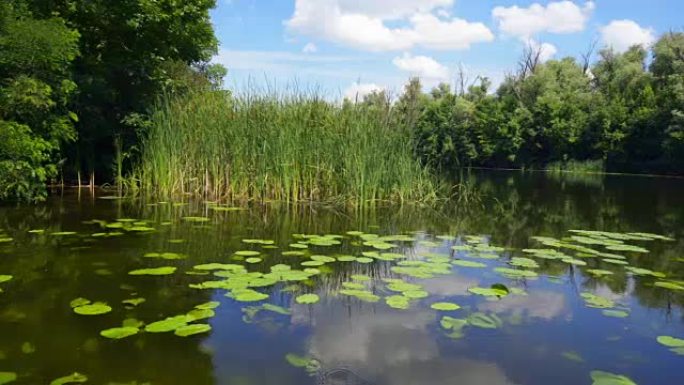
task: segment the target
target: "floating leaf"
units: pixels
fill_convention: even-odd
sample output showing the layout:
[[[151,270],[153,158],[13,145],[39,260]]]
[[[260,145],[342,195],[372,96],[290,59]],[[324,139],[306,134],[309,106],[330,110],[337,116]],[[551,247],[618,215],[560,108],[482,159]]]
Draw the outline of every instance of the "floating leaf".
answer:
[[[176,267],[164,266],[165,267],[152,268],[133,270],[127,274],[137,276],[146,275],[159,276],[166,275],[170,275],[174,273],[177,269]]]
[[[12,372],[0,372],[0,385],[7,384],[16,380],[18,378],[17,377],[16,373]]]
[[[561,355],[565,358],[571,361],[578,362],[584,362],[584,360],[577,352],[571,351],[565,351],[567,352],[562,352]]]
[[[285,357],[286,361],[291,365],[295,367],[302,368],[307,366],[311,360],[311,358],[300,356],[292,353],[288,353]]]
[[[491,297],[501,297],[505,296],[509,294],[508,291],[504,290],[500,288],[491,288],[473,287],[475,288],[470,288],[467,290],[471,293],[484,296]]]
[[[592,293],[586,292],[582,292],[581,297],[585,299],[585,303],[588,307],[599,308],[611,308],[615,306],[615,303],[611,299],[599,296]]]
[[[291,311],[289,309],[276,305],[268,303],[266,303],[262,305],[262,309],[284,315],[291,315]]]
[[[460,260],[455,260],[451,262],[453,263],[451,264],[462,267],[477,268],[482,268],[487,267],[487,265],[483,263],[474,261]]]
[[[87,299],[79,297],[75,299],[70,302],[70,307],[74,308],[77,307],[89,304],[91,303],[91,301]]]
[[[262,262],[262,259],[257,257],[252,257],[245,259],[246,264],[247,263],[254,264]]]
[[[494,314],[489,315],[482,313],[478,312],[472,314],[467,318],[468,324],[476,327],[488,329],[496,329],[502,325],[502,321]]]
[[[234,290],[230,293],[227,294],[227,296],[230,296],[237,301],[242,302],[251,302],[260,301],[268,298],[269,295],[254,290],[248,289],[242,289],[238,290]]]
[[[73,310],[76,314],[83,315],[99,315],[108,313],[112,311],[112,308],[105,303],[101,302],[95,302],[95,303],[74,307]]]
[[[603,315],[616,318],[625,318],[629,316],[629,314],[627,311],[619,310],[603,310],[602,313]]]
[[[358,263],[367,264],[371,263],[374,261],[373,258],[365,257],[359,257],[355,259]]]
[[[430,307],[435,310],[446,311],[452,311],[457,310],[461,308],[460,306],[454,303],[446,302],[436,302],[438,303],[433,303]]]
[[[61,377],[50,382],[50,385],[63,385],[77,383],[84,383],[88,381],[88,377],[82,374],[76,372],[72,374],[67,376]]]
[[[135,306],[139,305],[145,302],[146,300],[145,298],[139,297],[140,298],[135,298],[123,300],[122,302],[124,305]]]
[[[204,319],[210,318],[215,316],[215,312],[211,309],[193,309],[186,314],[186,322],[191,322]]]
[[[595,370],[590,373],[591,377],[593,381],[592,385],[638,385],[629,378],[625,376],[602,371]]]
[[[314,294],[302,294],[304,295],[297,296],[295,300],[297,303],[302,304],[312,304],[317,303],[320,299],[318,295]]]
[[[209,309],[214,309],[220,306],[220,302],[216,301],[209,301],[211,302],[206,302],[195,306],[195,309],[202,309],[200,310]]]
[[[498,267],[493,269],[494,271],[503,275],[506,277],[514,279],[523,278],[535,278],[539,275],[536,272],[528,270],[520,270],[502,267]]]
[[[407,297],[402,295],[393,295],[385,298],[385,301],[387,305],[393,308],[398,309],[408,309],[410,305],[410,298]]]
[[[140,331],[137,327],[120,327],[118,328],[113,328],[104,330],[100,332],[100,335],[106,338],[113,339],[120,339],[135,335]]]
[[[261,254],[259,251],[247,250],[245,250],[235,251],[234,255],[240,256],[247,257],[257,256]]]
[[[380,300],[380,297],[376,295],[369,291],[364,290],[344,289],[339,291],[340,294],[351,296],[355,297],[363,301],[368,302],[376,302]]]
[[[684,348],[684,339],[679,339],[674,337],[668,336],[661,336],[657,337],[657,342],[665,346],[673,348]]]
[[[0,283],[8,282],[9,281],[13,279],[13,276],[11,275],[0,275]]]
[[[174,331],[174,334],[181,337],[186,337],[198,334],[203,333],[209,332],[212,328],[209,324],[188,324],[190,325],[185,325],[178,328]]]
[[[679,291],[680,290],[684,290],[684,284],[680,284],[675,282],[665,281],[659,281],[654,283],[654,286],[671,290],[675,290]]]
[[[163,320],[154,322],[146,325],[145,330],[147,332],[154,333],[158,333],[169,332],[187,324],[187,320],[186,315],[180,315],[178,316],[168,317]]]

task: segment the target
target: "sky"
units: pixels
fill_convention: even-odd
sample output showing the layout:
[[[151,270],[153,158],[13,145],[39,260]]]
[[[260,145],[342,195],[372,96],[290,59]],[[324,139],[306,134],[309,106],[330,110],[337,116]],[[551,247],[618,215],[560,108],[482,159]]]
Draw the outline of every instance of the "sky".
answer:
[[[473,0],[218,0],[218,7],[212,11],[212,20],[221,46],[215,61],[227,67],[226,87],[245,89],[314,91],[335,97],[361,97],[372,90],[385,89],[396,95],[411,76],[420,76],[426,89],[443,82],[453,83],[460,68],[470,81],[486,75],[496,87],[513,69],[526,46],[539,47],[544,60],[581,56],[594,42],[598,48],[607,47],[622,52],[635,43],[648,47],[664,32],[684,30],[684,0],[571,0],[551,1],[499,0],[495,1]]]

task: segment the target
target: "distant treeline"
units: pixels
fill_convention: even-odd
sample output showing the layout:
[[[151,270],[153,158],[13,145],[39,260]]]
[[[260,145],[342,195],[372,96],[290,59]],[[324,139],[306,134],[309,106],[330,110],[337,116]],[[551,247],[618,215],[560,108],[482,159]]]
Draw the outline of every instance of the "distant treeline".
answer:
[[[401,110],[401,120],[397,124],[408,126],[414,134],[416,153],[424,163],[442,171],[448,171],[467,166],[531,168],[577,169],[586,163],[592,171],[600,167],[615,172],[639,172],[684,174],[684,33],[666,33],[648,51],[638,45],[621,54],[607,48],[599,52],[594,62],[592,52],[586,53],[580,61],[570,58],[541,62],[541,51],[529,49],[524,54],[515,73],[508,76],[495,93],[491,93],[489,79],[479,78],[469,85],[462,75],[453,90],[448,84],[441,84],[428,94],[422,94],[419,79],[411,79],[394,107]],[[384,95],[375,93],[366,97],[367,102],[388,100]]]
[[[0,200],[39,200],[45,197],[47,184],[107,184],[129,190],[250,199],[325,200],[353,202],[383,200],[435,200],[453,192],[436,180],[434,171],[448,173],[469,166],[607,170],[621,172],[684,173],[684,33],[665,33],[649,51],[637,46],[621,54],[607,49],[595,55],[587,51],[580,61],[570,58],[543,62],[539,50],[528,49],[517,68],[493,94],[489,80],[458,78],[455,86],[443,84],[424,94],[419,79],[412,79],[396,102],[384,92],[370,94],[357,103],[348,99],[340,104],[315,95],[233,95],[221,85],[227,70],[209,62],[218,49],[209,14],[217,0],[152,1],[124,0],[0,0]]]

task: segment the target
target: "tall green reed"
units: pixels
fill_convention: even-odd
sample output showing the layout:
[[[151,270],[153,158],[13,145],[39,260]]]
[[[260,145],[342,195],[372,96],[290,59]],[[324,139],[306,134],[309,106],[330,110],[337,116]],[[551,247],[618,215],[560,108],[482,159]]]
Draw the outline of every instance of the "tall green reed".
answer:
[[[361,103],[335,104],[311,94],[286,95],[250,93],[234,96],[224,92],[196,92],[182,97],[168,98],[161,100],[152,115],[152,125],[143,146],[142,157],[128,184],[146,195],[165,197],[184,195],[200,196],[205,199],[229,201],[244,200],[297,202],[310,201],[364,205],[381,201],[404,202],[434,202],[440,199],[442,186],[413,156],[411,134],[394,123],[393,110]]]

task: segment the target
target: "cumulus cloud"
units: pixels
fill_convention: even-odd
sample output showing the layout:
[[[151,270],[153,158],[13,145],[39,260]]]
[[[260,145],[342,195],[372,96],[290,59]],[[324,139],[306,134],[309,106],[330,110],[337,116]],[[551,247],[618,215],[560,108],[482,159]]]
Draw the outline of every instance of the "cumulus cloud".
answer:
[[[538,51],[540,54],[539,59],[542,63],[547,61],[553,58],[558,51],[556,47],[552,44],[544,42],[545,43],[541,43],[531,39],[528,43],[529,47],[534,51]]]
[[[571,1],[564,1],[552,2],[545,6],[535,3],[526,8],[516,6],[506,7],[499,6],[493,9],[492,14],[497,23],[500,30],[505,34],[527,40],[537,33],[546,32],[561,34],[579,32],[583,30],[595,7],[595,3],[589,0],[582,7]]]
[[[377,51],[405,50],[418,46],[442,50],[459,50],[469,48],[472,44],[494,40],[492,32],[482,23],[472,22],[457,18],[440,18],[434,14],[442,7],[452,5],[453,0],[389,0],[371,1],[349,0],[296,0],[294,14],[284,23],[290,32],[313,36],[361,50]],[[389,27],[387,21],[404,22],[402,27]]]
[[[413,56],[408,53],[404,53],[404,55],[393,59],[393,64],[398,68],[403,71],[410,73],[411,75],[430,80],[448,80],[450,76],[448,68],[430,57],[424,56]]]
[[[601,40],[606,46],[610,47],[619,52],[623,52],[635,45],[641,45],[646,47],[653,43],[656,39],[652,28],[645,28],[631,20],[615,20],[600,29]]]
[[[303,53],[313,53],[317,52],[317,47],[316,45],[312,43],[309,43],[305,45],[302,50]]]
[[[344,91],[343,96],[348,99],[353,100],[361,100],[367,95],[372,93],[376,91],[382,91],[384,88],[381,86],[374,83],[363,83],[355,82]]]

